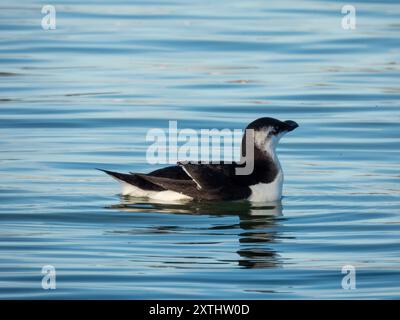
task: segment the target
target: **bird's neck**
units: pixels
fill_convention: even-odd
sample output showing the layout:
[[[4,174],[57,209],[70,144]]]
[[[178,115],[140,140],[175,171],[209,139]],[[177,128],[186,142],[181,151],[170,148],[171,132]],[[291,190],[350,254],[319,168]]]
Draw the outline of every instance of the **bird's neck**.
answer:
[[[245,133],[242,140],[241,151],[241,162],[242,164],[248,161],[253,161],[254,167],[254,171],[247,176],[242,179],[248,180],[254,182],[270,183],[274,181],[277,176],[282,175],[282,171],[280,163],[277,155],[276,150],[277,141],[271,139],[262,143],[253,138],[251,145],[247,146],[246,145],[249,139],[246,139],[246,133]]]
[[[273,162],[276,166],[279,172],[280,170],[281,172],[281,167],[280,162],[277,155],[276,150],[276,145],[275,145],[271,142],[266,144],[264,150],[260,151],[263,153],[273,161]]]
[[[253,150],[253,157],[248,157],[242,158],[242,163],[244,164],[248,161],[253,161],[253,170],[248,176],[242,176],[238,179],[245,181],[250,185],[260,183],[269,183],[273,182],[278,175],[281,174],[281,167],[278,159],[276,153],[272,149],[269,153],[264,150],[260,150],[257,146]]]

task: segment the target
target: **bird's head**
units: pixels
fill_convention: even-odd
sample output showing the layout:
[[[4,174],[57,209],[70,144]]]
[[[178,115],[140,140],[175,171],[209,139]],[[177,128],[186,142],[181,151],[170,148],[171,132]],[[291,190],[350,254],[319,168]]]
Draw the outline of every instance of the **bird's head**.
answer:
[[[299,126],[295,121],[290,120],[282,121],[272,118],[267,117],[263,117],[256,120],[250,123],[246,128],[246,131],[242,144],[244,143],[245,137],[248,131],[247,130],[251,130],[253,136],[254,142],[254,147],[264,153],[273,153],[280,140],[285,134],[294,130]]]

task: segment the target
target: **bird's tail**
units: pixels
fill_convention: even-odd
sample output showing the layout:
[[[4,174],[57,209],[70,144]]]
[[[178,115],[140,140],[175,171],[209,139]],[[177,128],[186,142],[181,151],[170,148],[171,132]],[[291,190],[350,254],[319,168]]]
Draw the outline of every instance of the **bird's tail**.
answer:
[[[134,173],[130,174],[116,172],[97,168],[96,169],[106,173],[118,181],[122,183],[126,183],[130,185],[132,185],[140,189],[148,191],[161,191],[165,189],[161,187],[142,178],[138,175]]]

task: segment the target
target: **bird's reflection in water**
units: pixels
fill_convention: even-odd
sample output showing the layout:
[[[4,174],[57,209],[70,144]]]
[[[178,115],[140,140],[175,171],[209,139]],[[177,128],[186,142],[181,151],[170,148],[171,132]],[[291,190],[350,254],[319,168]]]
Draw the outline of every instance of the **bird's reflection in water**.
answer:
[[[276,267],[278,264],[278,254],[268,246],[277,239],[277,232],[274,230],[277,222],[277,214],[268,216],[240,215],[240,227],[242,231],[239,235],[240,248],[237,252],[241,258],[238,262],[240,266],[248,268],[267,268]],[[276,211],[278,207],[274,207],[271,211]],[[281,207],[279,204],[280,215],[281,215]],[[268,209],[265,209],[268,213]]]
[[[112,208],[128,212],[180,214],[197,215],[226,216],[238,216],[239,222],[235,227],[239,228],[238,233],[239,249],[235,252],[240,256],[236,261],[240,267],[247,268],[272,268],[279,266],[279,255],[270,246],[277,238],[277,234],[276,227],[282,214],[282,207],[281,202],[255,205],[245,201],[235,202],[221,202],[217,203],[197,202],[184,202],[168,203],[149,201],[146,199],[142,199],[126,197],[121,197],[121,203],[117,205],[113,205]],[[232,229],[232,225],[220,226],[219,224],[218,229]],[[216,229],[215,225],[211,225],[210,228]],[[160,229],[164,228],[160,225]]]

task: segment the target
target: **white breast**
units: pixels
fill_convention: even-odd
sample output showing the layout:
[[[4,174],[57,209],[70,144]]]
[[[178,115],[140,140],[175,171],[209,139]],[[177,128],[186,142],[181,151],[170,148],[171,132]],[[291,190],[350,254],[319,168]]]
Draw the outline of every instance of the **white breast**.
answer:
[[[272,202],[280,200],[282,196],[283,178],[283,174],[281,170],[280,170],[274,181],[270,183],[261,183],[250,186],[251,194],[248,200],[254,202]]]

